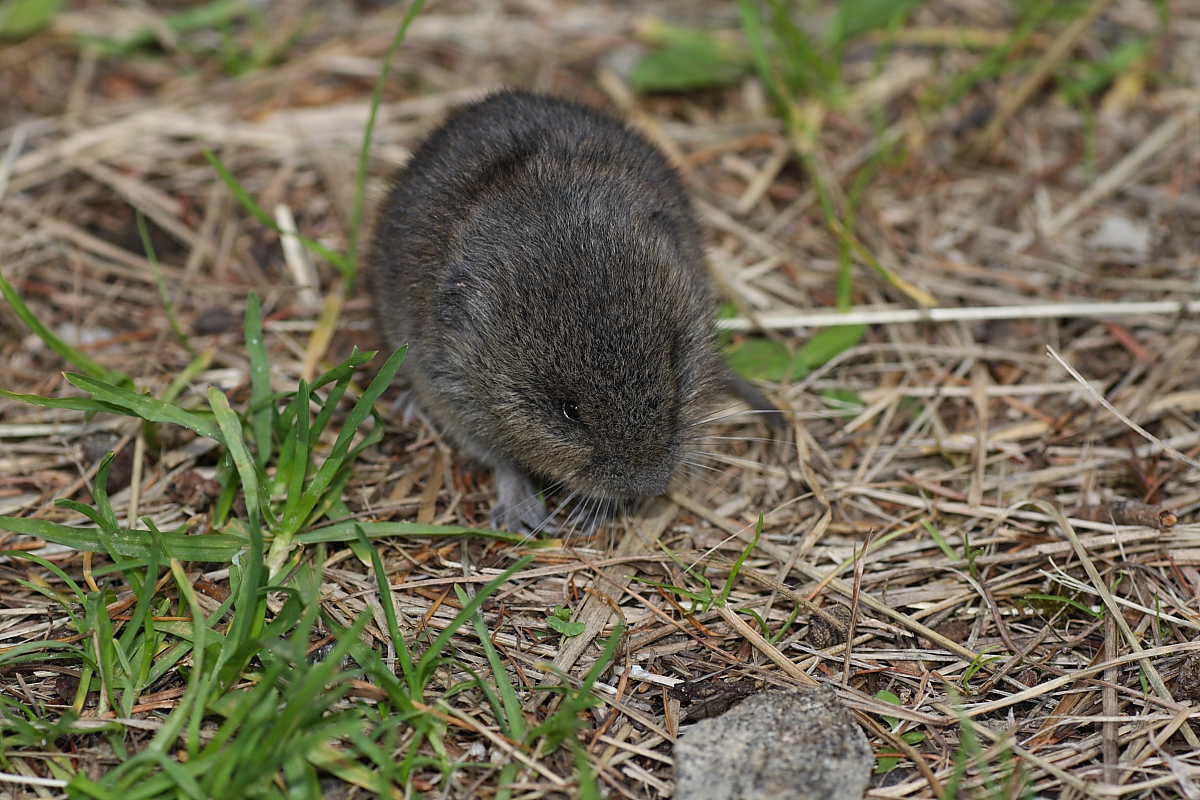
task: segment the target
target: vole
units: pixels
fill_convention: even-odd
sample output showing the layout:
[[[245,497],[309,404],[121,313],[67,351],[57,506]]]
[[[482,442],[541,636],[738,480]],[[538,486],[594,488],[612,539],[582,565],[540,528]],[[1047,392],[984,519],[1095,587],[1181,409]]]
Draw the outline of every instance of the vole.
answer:
[[[777,411],[765,397],[726,367],[715,346],[715,296],[703,257],[700,229],[680,178],[657,148],[617,119],[586,106],[546,95],[508,89],[457,110],[420,145],[396,177],[375,223],[367,280],[378,325],[389,346],[410,345],[402,372],[420,412],[465,453],[494,469],[498,492],[491,523],[502,528],[535,530],[549,521],[538,489],[559,489],[576,502],[608,506],[665,492],[689,462],[695,466],[705,423],[721,390],[731,390],[759,410]]]

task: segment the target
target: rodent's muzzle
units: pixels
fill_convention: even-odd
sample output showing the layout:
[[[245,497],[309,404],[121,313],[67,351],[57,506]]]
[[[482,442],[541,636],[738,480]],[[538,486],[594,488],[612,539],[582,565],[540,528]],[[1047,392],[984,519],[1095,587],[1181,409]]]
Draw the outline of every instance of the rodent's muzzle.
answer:
[[[658,496],[668,491],[674,477],[675,471],[673,464],[658,464],[651,466],[639,466],[626,462],[591,471],[592,480],[589,489],[592,493],[616,499],[627,500]]]

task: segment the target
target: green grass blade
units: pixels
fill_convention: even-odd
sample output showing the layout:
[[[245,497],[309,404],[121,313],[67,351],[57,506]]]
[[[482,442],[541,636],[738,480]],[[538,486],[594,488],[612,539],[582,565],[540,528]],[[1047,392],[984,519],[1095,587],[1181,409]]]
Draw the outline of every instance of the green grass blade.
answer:
[[[80,586],[59,566],[53,562],[35,554],[23,551],[7,550],[0,550],[0,557],[17,559],[29,561],[52,573],[68,587],[74,595],[77,602],[83,603],[84,599],[84,594]],[[51,598],[56,599],[46,588],[42,593]]]
[[[581,683],[580,691],[590,693],[595,683],[608,667],[615,657],[624,633],[624,624],[618,621],[609,637],[605,642],[601,655],[596,660],[587,673]]]
[[[180,324],[177,316],[174,302],[169,293],[150,235],[144,215],[139,208],[135,213],[135,220],[145,255],[151,266],[162,305],[170,327],[177,341],[194,357],[197,353],[191,342],[189,337]]]
[[[370,620],[370,613],[364,612],[359,615],[349,628],[340,629],[335,646],[328,656],[308,670],[287,698],[287,702],[274,727],[275,734],[283,734],[294,730],[302,717],[319,702],[327,702],[333,698],[321,697],[328,692],[327,685],[339,669],[342,661],[353,645],[359,642],[363,631]]]
[[[402,43],[412,22],[424,7],[424,0],[412,0],[406,13],[384,56],[380,74],[373,89],[368,117],[359,151],[355,177],[355,189],[351,214],[351,227],[347,270],[343,271],[347,294],[352,290],[358,266],[358,257],[365,205],[368,163],[378,111],[389,75],[394,54]]]
[[[383,609],[390,640],[396,649],[401,672],[413,693],[419,697],[420,686],[415,682],[415,670],[410,650],[399,625],[393,596],[381,558],[376,549],[372,547],[360,524],[355,524],[356,539],[369,553],[381,605]]]
[[[360,527],[368,539],[391,537],[402,537],[431,536],[452,538],[475,537],[520,544],[527,538],[519,534],[458,526],[403,522],[369,522],[345,521],[316,528],[297,535],[294,540],[302,544],[312,544],[322,542],[347,542],[356,539],[356,528]],[[553,540],[544,540],[540,542],[528,542],[532,546],[551,546]]]
[[[61,398],[53,398],[27,394],[22,394],[0,389],[0,397],[41,407],[71,410],[87,412],[101,412],[128,415],[128,413],[124,408],[90,398],[75,397]]]
[[[182,409],[174,405],[89,376],[76,373],[66,373],[67,380],[78,388],[90,393],[98,400],[124,409],[123,413],[154,422],[170,423],[187,428],[203,436],[221,441],[220,429],[211,419]]]
[[[120,526],[108,496],[107,485],[112,463],[116,455],[115,451],[109,451],[103,458],[97,471],[93,489],[93,501],[98,512],[98,523],[104,533],[112,534],[119,530]]]
[[[568,744],[573,756],[579,783],[579,800],[601,800],[601,795],[596,782],[594,771],[588,758],[587,750],[579,739],[573,737],[568,740]]]
[[[198,710],[202,713],[204,705],[200,696],[204,672],[205,635],[208,625],[192,584],[188,579],[180,562],[172,559],[170,568],[180,593],[185,599],[192,616],[192,669],[184,695],[147,746],[147,752],[165,753],[173,747],[189,718]]]
[[[314,447],[318,442],[322,433],[329,423],[348,387],[353,376],[347,371],[339,377],[332,385],[327,395],[323,398],[318,398],[321,405],[321,409],[308,427],[308,444],[310,448]],[[310,387],[310,398],[313,391],[316,387]],[[303,413],[308,414],[307,406]]]
[[[221,432],[221,436],[233,461],[242,484],[244,501],[252,524],[257,524],[259,520],[263,519],[261,501],[262,497],[258,471],[245,446],[240,418],[234,413],[225,394],[216,387],[210,387],[208,395],[209,403]]]
[[[215,348],[208,348],[195,356],[189,363],[172,381],[160,398],[163,402],[172,403],[192,381],[197,375],[207,369],[211,363],[215,352]]]
[[[183,34],[208,29],[215,29],[249,13],[253,5],[245,0],[213,0],[207,3],[190,7],[174,13],[163,15],[161,19],[169,30],[176,34]],[[154,25],[144,23],[132,26],[124,25],[111,37],[84,34],[79,38],[106,56],[121,58],[131,55],[139,49],[153,45],[161,40],[162,32]]]
[[[162,552],[160,547],[152,546],[151,556],[139,585],[136,588],[136,600],[130,620],[121,635],[120,646],[128,652],[133,652],[137,635],[145,629],[144,634],[148,638],[154,627],[149,623]],[[141,673],[137,676],[131,676],[131,687],[140,691],[142,687],[136,685],[141,678]],[[151,526],[154,535],[160,533]],[[158,544],[152,539],[152,544]],[[148,664],[145,672],[148,674]]]
[[[311,446],[309,436],[309,388],[302,379],[285,415],[293,420],[288,426],[276,472],[276,480],[282,484],[286,498],[281,517],[286,519],[297,514],[303,493],[303,488],[311,462]]]
[[[358,368],[368,363],[377,355],[379,351],[361,351],[355,346],[347,360],[317,377],[310,385],[310,391],[315,392],[327,385],[339,381],[344,377],[352,375]]]
[[[246,539],[232,535],[213,533],[197,536],[164,532],[159,535],[159,543],[152,542],[149,532],[120,529],[108,539],[115,553],[127,557],[149,559],[155,546],[161,546],[163,553],[172,558],[184,561],[215,563],[227,563],[246,546]],[[83,551],[104,552],[104,544],[96,528],[75,528],[46,520],[0,516],[0,529],[35,537]]]
[[[519,742],[524,742],[528,729],[522,710],[521,702],[487,630],[482,614],[477,612],[472,619],[475,630],[486,656],[493,675],[494,682],[501,698],[503,714],[497,715],[501,723],[501,729],[511,738]],[[461,586],[455,585],[456,593],[460,601],[465,606],[469,599],[465,591]]]
[[[791,109],[794,105],[771,60],[766,43],[762,14],[757,0],[739,0],[739,8],[743,30],[750,47],[752,58],[759,75],[769,94],[785,109]],[[788,115],[789,121],[791,116],[790,111]]]
[[[250,293],[247,299],[244,328],[246,349],[250,364],[251,390],[250,417],[256,451],[256,462],[260,468],[264,467],[271,456],[272,432],[275,412],[270,383],[270,367],[263,334],[261,305],[256,293]]]
[[[342,275],[352,275],[353,268],[346,256],[330,249],[310,238],[294,232],[286,232],[279,228],[272,217],[255,201],[215,154],[205,150],[204,155],[239,202],[248,211],[261,223],[282,236],[293,236],[304,246],[312,252],[328,260]]]
[[[3,275],[0,275],[0,292],[19,319],[52,350],[65,360],[87,375],[111,384],[133,386],[132,378],[123,372],[105,367],[78,350],[70,346],[37,319],[14,288]]]
[[[755,528],[755,534],[753,538],[742,551],[730,570],[728,577],[718,597],[717,605],[724,606],[727,602],[729,596],[736,581],[741,568],[750,554],[758,546],[764,527],[764,516],[761,512]]]
[[[266,608],[265,581],[263,536],[258,525],[252,523],[249,527],[250,539],[249,548],[240,561],[237,584],[233,595],[235,599],[234,614],[227,633],[227,644],[218,656],[216,668],[222,686],[229,688],[237,678],[245,664],[253,654],[251,643],[261,630],[265,620]]]
[[[313,509],[322,498],[345,461],[352,441],[359,427],[370,414],[377,399],[391,384],[405,356],[406,348],[401,348],[391,355],[368,386],[348,416],[331,451],[303,493],[303,498],[291,516],[283,518],[279,529],[284,536],[294,534],[304,525]]]
[[[420,659],[416,667],[416,672],[423,682],[429,676],[435,663],[441,656],[442,652],[458,629],[475,615],[490,596],[506,582],[512,575],[526,566],[533,560],[534,556],[526,555],[481,588],[474,598],[467,602],[456,616],[436,638]]]

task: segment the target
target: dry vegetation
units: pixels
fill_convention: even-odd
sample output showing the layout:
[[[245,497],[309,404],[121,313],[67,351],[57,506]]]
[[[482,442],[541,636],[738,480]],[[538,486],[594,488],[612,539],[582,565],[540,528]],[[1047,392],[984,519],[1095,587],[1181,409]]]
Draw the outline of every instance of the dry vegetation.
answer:
[[[829,682],[859,715],[880,760],[870,797],[1200,797],[1200,643],[1200,151],[1200,1],[1067,3],[1022,34],[1018,4],[955,0],[921,3],[898,30],[862,34],[839,57],[840,91],[802,96],[786,122],[751,69],[718,88],[675,93],[634,93],[628,75],[656,30],[648,12],[682,25],[738,32],[737,5],[454,1],[429,4],[395,54],[374,134],[368,197],[449,107],[506,83],[560,92],[624,113],[667,149],[687,178],[706,226],[712,263],[731,302],[730,346],[751,375],[776,375],[797,351],[796,378],[767,386],[795,415],[785,442],[743,417],[714,430],[714,471],[595,538],[524,543],[472,535],[373,535],[406,641],[417,656],[451,623],[471,592],[528,553],[534,555],[454,634],[415,711],[431,730],[402,774],[381,770],[415,740],[403,723],[369,736],[383,756],[340,730],[255,791],[266,796],[319,779],[326,795],[490,797],[509,779],[517,796],[570,796],[591,778],[608,797],[669,797],[672,742],[691,707],[669,688],[682,679],[722,690]],[[249,292],[262,298],[271,387],[283,393],[377,342],[361,294],[345,299],[339,270],[255,219],[203,156],[211,150],[277,223],[344,252],[354,223],[355,163],[375,81],[404,9],[378,4],[277,0],[267,12],[180,33],[147,4],[76,3],[45,31],[0,49],[0,268],[36,315],[68,342],[158,397],[194,362],[177,403],[199,409],[212,385],[244,409],[253,381],[240,327]],[[76,772],[95,780],[152,741],[191,687],[190,625],[196,608],[212,614],[231,592],[230,564],[159,565],[151,660],[173,651],[170,667],[115,710],[116,680],[91,659],[105,630],[123,635],[139,588],[107,558],[21,534],[0,531],[0,770],[13,797],[60,796]],[[94,502],[100,456],[116,449],[109,488],[121,524],[210,535],[219,484],[214,442],[180,428],[0,399],[0,514],[80,525],[83,516],[55,499]],[[425,429],[397,426],[361,454],[330,518],[485,526],[493,486]],[[314,564],[321,612],[304,645],[316,651],[367,610],[362,640],[387,660],[397,657],[369,556],[343,539],[288,552]],[[503,662],[530,729],[572,701],[535,687],[583,681],[619,620],[624,633],[589,710],[568,709],[580,750],[519,737],[469,677]],[[0,388],[48,397],[80,395],[61,375],[67,364],[0,306]],[[389,690],[348,658],[337,704],[384,726]],[[840,302],[870,328],[817,358],[802,346]],[[116,54],[81,47],[78,37],[145,29],[147,45]],[[187,734],[209,742],[221,724],[217,707],[165,753],[167,761],[187,762]],[[564,637],[547,620],[562,605],[584,632]],[[82,716],[40,741],[15,719],[44,731],[73,707]],[[722,590],[762,516],[763,528],[726,595]],[[262,678],[254,660],[232,697]],[[323,446],[331,445],[351,403],[343,402]],[[73,607],[65,578],[77,581],[87,602]],[[284,612],[286,595],[274,592],[265,619]],[[78,625],[85,606],[111,626]],[[139,235],[136,211],[145,216],[153,258]],[[362,765],[331,762],[331,745]]]

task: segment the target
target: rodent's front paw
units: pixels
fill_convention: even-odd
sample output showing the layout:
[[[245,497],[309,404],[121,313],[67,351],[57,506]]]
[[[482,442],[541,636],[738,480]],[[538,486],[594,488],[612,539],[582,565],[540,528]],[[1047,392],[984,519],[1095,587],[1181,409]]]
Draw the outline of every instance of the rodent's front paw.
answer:
[[[546,507],[540,499],[535,496],[512,507],[498,502],[491,512],[491,523],[494,528],[508,530],[515,533],[533,534],[542,533],[556,533],[557,527],[550,521]]]
[[[498,466],[495,471],[498,494],[498,500],[491,513],[491,524],[495,527],[509,530],[513,532],[537,534],[543,532],[553,532],[557,529],[552,525],[549,514],[532,481],[520,471],[508,466]]]

